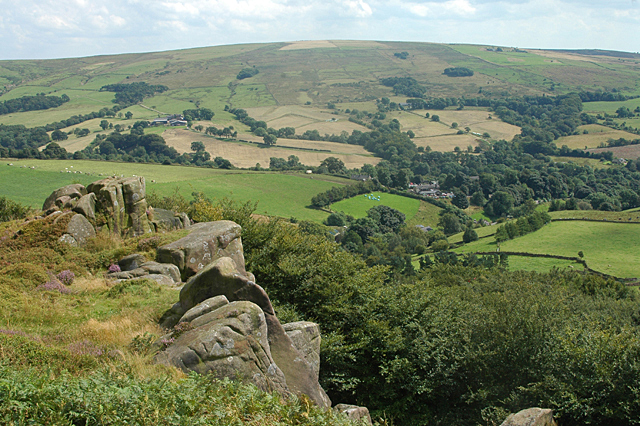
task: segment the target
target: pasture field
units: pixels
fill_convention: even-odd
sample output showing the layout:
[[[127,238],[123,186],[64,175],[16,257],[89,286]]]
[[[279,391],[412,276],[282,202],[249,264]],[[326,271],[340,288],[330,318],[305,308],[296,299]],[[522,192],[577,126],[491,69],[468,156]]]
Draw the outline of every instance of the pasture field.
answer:
[[[479,238],[488,237],[492,241],[494,239],[489,237],[495,233],[499,225],[492,225],[494,226],[489,226],[474,228]],[[462,232],[449,236],[447,239],[451,245],[452,244],[461,243],[463,240],[463,236],[464,232]]]
[[[598,159],[577,157],[550,156],[555,162],[569,163],[573,163],[581,166],[585,166],[587,165],[595,169],[605,168],[612,167],[611,163],[606,163]]]
[[[635,145],[620,146],[618,147],[603,148],[589,149],[588,152],[596,153],[607,152],[612,152],[614,157],[619,158],[617,157],[628,159],[636,159],[640,157],[640,143]]]
[[[581,219],[604,220],[615,222],[640,222],[640,211],[637,209],[628,210],[617,212],[610,212],[594,210],[568,210],[548,212],[552,219],[564,219],[568,218],[575,219]]]
[[[536,232],[501,243],[501,251],[511,251],[558,255],[575,257],[579,251],[583,251],[588,265],[595,270],[623,278],[638,277],[640,273],[637,264],[640,236],[640,225],[632,223],[613,223],[578,221],[568,221],[566,222],[552,222]],[[494,239],[488,238],[461,246],[453,251],[461,253],[484,251],[495,252],[497,247]]]
[[[404,213],[406,217],[405,222],[412,220],[418,214],[420,207],[420,200],[382,192],[373,192],[373,193],[364,195],[362,194],[351,198],[345,199],[335,203],[330,206],[331,210],[337,212],[343,212],[356,218],[365,217],[369,209],[378,205],[384,205],[392,208]],[[381,200],[373,200],[368,198],[369,194]]]
[[[576,130],[580,133],[586,130],[589,134],[582,134],[562,137],[555,141],[556,146],[561,147],[565,145],[572,149],[597,148],[601,143],[605,143],[610,139],[618,139],[623,138],[629,140],[640,139],[640,136],[627,132],[610,128],[608,127],[597,124],[592,124],[580,126]]]
[[[583,111],[591,113],[602,113],[615,114],[616,110],[621,107],[626,107],[633,111],[636,107],[640,107],[640,98],[635,98],[624,101],[606,102],[587,102],[583,103]]]
[[[439,213],[442,209],[438,207],[425,201],[420,200],[419,208],[416,214],[411,218],[407,218],[406,222],[407,226],[415,226],[417,225],[430,226],[435,229],[440,218]]]
[[[206,135],[184,129],[166,129],[162,135],[168,145],[173,147],[180,152],[190,152],[191,143],[195,141],[201,141],[213,158],[222,157],[230,161],[234,166],[244,168],[254,167],[258,162],[263,167],[268,167],[271,157],[287,158],[291,155],[296,155],[302,164],[313,166],[318,166],[326,157],[336,157],[343,161],[347,168],[359,168],[366,164],[376,165],[381,159],[372,156],[360,147],[355,148],[349,145],[323,142],[318,148],[314,148],[315,141],[298,141],[283,139],[279,139],[275,146],[267,147],[261,144],[252,144],[238,141],[222,140]],[[238,135],[244,139],[258,143],[262,143],[262,138],[251,135]],[[336,150],[329,152],[310,151],[312,149],[328,149]],[[299,145],[300,149],[292,149],[278,146],[281,144],[294,147]]]
[[[81,160],[8,160],[0,166],[0,179],[3,183],[0,195],[34,208],[40,208],[45,199],[55,189],[73,183],[88,184],[108,176],[144,176],[147,183],[147,191],[165,195],[173,194],[177,188],[184,197],[190,199],[193,191],[203,191],[208,197],[217,198],[228,197],[241,202],[248,201],[258,201],[257,213],[287,218],[295,217],[301,220],[309,220],[320,222],[329,215],[322,211],[308,208],[314,195],[327,190],[336,185],[353,184],[351,180],[329,176],[317,175],[309,176],[304,174],[236,171],[229,171],[190,167],[127,163],[117,163]]]

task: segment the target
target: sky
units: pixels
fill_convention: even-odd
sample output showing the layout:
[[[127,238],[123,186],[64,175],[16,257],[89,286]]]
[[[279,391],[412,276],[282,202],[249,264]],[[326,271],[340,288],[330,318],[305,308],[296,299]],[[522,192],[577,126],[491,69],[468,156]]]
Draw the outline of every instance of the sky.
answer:
[[[640,0],[430,0],[142,0],[0,0],[0,59],[44,59],[169,50],[218,45],[307,40],[364,40],[483,44],[509,47],[555,49],[598,49],[640,52]]]

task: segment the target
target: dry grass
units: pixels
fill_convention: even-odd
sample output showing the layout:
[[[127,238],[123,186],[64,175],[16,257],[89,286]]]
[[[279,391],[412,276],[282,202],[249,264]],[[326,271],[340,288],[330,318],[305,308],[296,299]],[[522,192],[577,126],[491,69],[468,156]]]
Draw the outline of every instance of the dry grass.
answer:
[[[609,152],[613,152],[613,156],[617,158],[634,159],[634,160],[640,157],[640,145],[627,145],[629,146],[613,147],[609,148],[593,149],[589,149],[588,152],[595,153]]]
[[[587,130],[589,134],[583,134],[575,135],[559,138],[556,142],[556,146],[560,147],[566,145],[572,149],[578,149],[597,148],[601,143],[605,143],[610,139],[618,139],[623,138],[628,140],[639,139],[638,135],[596,124],[580,126],[576,129],[580,132]]]
[[[179,129],[168,129],[163,135],[168,145],[173,147],[180,152],[190,152],[191,142],[202,141],[212,157],[222,157],[230,161],[234,166],[245,168],[252,167],[259,163],[264,167],[268,166],[271,157],[286,158],[291,155],[295,155],[300,158],[301,163],[312,166],[318,166],[326,157],[336,157],[343,161],[347,168],[359,168],[366,164],[377,164],[381,159],[359,154],[343,154],[331,152],[312,152],[295,149],[290,149],[278,147],[278,143],[294,146],[296,143],[292,140],[282,139],[273,147],[268,148],[237,142],[228,142],[185,130]],[[342,152],[353,149],[350,145],[336,144],[331,145]],[[261,138],[250,135],[240,135],[241,138],[252,141],[261,142]],[[299,140],[297,144],[310,146],[316,142]]]
[[[456,146],[463,150],[470,146],[474,147],[478,145],[478,139],[475,135],[467,134],[460,135],[454,134],[450,135],[438,136],[418,138],[418,137],[413,139],[414,144],[419,147],[425,147],[429,146],[433,151],[438,151],[442,152],[449,151],[453,151]]]

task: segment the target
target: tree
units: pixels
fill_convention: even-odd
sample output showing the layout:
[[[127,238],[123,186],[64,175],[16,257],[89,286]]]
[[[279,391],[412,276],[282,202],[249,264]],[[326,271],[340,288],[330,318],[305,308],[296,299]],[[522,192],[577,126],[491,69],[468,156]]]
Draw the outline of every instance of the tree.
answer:
[[[465,209],[469,207],[469,202],[467,198],[464,193],[463,193],[458,189],[457,189],[453,191],[454,196],[452,200],[452,204],[459,208],[464,210]]]
[[[440,121],[440,119],[439,115],[432,115],[431,117],[431,121],[438,122]]]
[[[132,113],[129,111],[128,110],[125,114],[125,118],[128,120],[129,120],[133,117],[133,113]]]
[[[473,228],[469,227],[468,227],[465,231],[463,235],[463,242],[466,243],[471,243],[469,242],[477,241],[479,238],[476,232]]]
[[[60,131],[62,130],[56,129],[58,130],[53,131],[51,135],[51,139],[55,141],[60,141],[68,139],[68,137],[67,133]]]
[[[458,233],[462,230],[462,226],[459,219],[455,214],[451,213],[446,213],[442,215],[438,223],[438,226],[442,227],[446,236]]]
[[[325,166],[329,173],[340,173],[346,171],[346,168],[343,162],[339,159],[335,157],[326,157],[322,162],[320,166]]]
[[[198,152],[205,151],[205,146],[203,142],[199,141],[195,141],[191,143],[191,150],[195,152]]]
[[[109,129],[109,122],[107,120],[103,120],[100,122],[100,126],[103,130],[107,130],[108,127]]]
[[[264,144],[268,146],[272,146],[276,144],[277,138],[276,136],[271,134],[268,134],[263,137]]]
[[[504,216],[508,214],[513,207],[514,203],[514,199],[508,192],[502,191],[498,191],[493,194],[491,199],[488,204],[490,205],[494,216]]]

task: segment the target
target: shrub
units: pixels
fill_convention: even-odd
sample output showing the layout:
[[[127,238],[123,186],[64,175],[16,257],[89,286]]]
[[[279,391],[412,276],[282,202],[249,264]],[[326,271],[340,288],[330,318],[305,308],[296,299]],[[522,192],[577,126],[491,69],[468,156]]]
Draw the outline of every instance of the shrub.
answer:
[[[75,279],[75,275],[72,271],[68,270],[64,270],[59,273],[56,277],[62,284],[67,285],[71,285]]]
[[[30,208],[22,205],[6,198],[7,197],[0,197],[0,222],[5,222],[25,218],[31,212]]]
[[[121,269],[119,265],[115,264],[111,264],[108,269],[109,274],[110,273],[114,273],[121,272]]]
[[[67,294],[71,293],[71,290],[64,286],[61,282],[56,279],[52,279],[43,284],[36,287],[36,290],[45,291],[56,291],[62,294]]]

